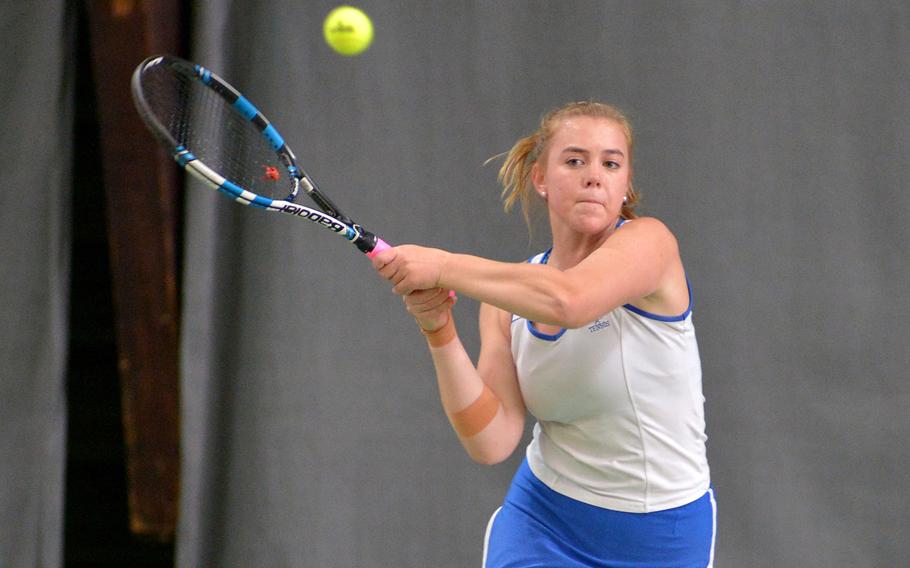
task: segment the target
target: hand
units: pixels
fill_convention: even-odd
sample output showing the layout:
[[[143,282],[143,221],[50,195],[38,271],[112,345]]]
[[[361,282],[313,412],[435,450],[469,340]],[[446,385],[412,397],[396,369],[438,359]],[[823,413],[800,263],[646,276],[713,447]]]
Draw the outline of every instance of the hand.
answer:
[[[416,290],[426,290],[440,287],[440,282],[448,254],[443,250],[410,245],[405,245],[391,248],[380,253],[372,259],[372,264],[381,276],[394,284],[393,292],[400,295],[405,296]]]
[[[432,332],[444,326],[451,316],[451,309],[457,300],[447,291],[439,288],[424,290],[417,290],[402,297],[406,306],[407,311],[414,317],[418,325],[425,331]]]

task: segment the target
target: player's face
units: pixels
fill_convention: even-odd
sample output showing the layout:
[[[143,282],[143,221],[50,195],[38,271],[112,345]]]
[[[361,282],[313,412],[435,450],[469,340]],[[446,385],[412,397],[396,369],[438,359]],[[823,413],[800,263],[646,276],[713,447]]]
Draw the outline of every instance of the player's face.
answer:
[[[561,122],[550,139],[542,167],[536,164],[533,173],[533,181],[538,192],[546,192],[547,205],[554,230],[566,229],[583,234],[600,234],[613,228],[620,214],[624,198],[629,188],[630,170],[628,145],[624,132],[617,123],[609,119],[581,116],[566,119]]]

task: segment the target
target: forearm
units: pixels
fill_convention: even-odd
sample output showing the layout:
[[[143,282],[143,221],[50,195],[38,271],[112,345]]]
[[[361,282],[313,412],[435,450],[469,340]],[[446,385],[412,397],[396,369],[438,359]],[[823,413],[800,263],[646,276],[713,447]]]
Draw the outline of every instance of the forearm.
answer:
[[[561,270],[541,264],[499,262],[464,254],[450,254],[446,260],[445,267],[440,276],[439,286],[457,290],[462,294],[537,322],[572,327],[576,318],[572,308],[572,299],[576,294],[570,281]]]
[[[443,345],[434,345],[431,338],[429,347],[435,368],[441,403],[446,414],[467,453],[476,461],[488,464],[497,463],[508,457],[514,450],[520,440],[523,430],[523,412],[520,417],[508,411],[500,396],[486,384],[456,335],[452,340]]]

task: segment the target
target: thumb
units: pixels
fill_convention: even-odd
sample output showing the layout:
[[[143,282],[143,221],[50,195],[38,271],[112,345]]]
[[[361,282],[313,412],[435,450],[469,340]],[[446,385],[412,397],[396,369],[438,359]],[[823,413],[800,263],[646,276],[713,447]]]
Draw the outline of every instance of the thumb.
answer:
[[[372,266],[377,270],[381,270],[385,266],[393,261],[397,258],[397,251],[394,247],[385,250],[379,253],[371,259]]]

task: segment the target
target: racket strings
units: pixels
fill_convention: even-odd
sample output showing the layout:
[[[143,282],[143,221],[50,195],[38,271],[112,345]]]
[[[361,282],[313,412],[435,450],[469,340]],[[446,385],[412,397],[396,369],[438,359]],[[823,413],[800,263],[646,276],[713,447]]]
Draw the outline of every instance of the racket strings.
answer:
[[[155,67],[143,79],[143,94],[150,110],[175,141],[224,178],[256,194],[275,199],[284,199],[290,192],[287,171],[277,154],[256,126],[239,112],[225,99],[213,90],[196,79],[174,71],[166,67]]]

